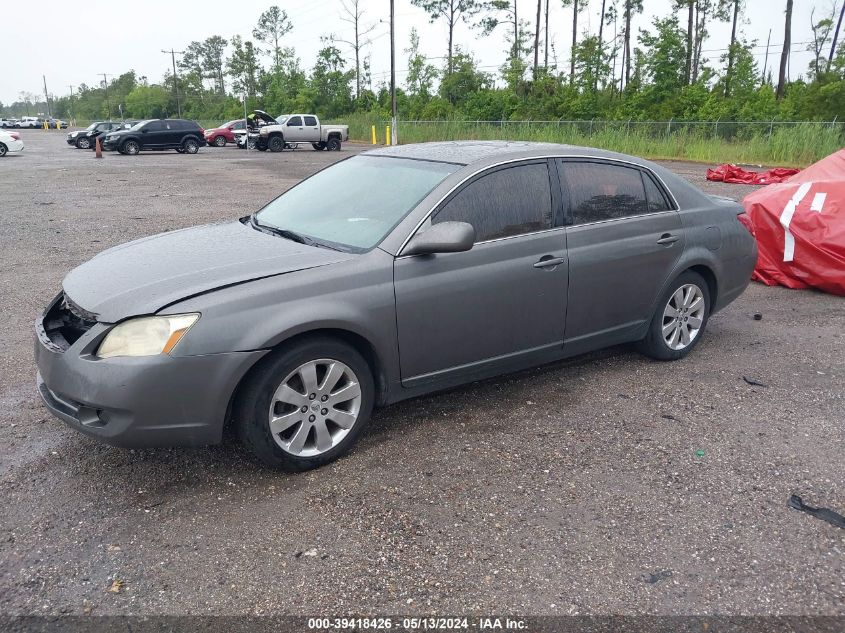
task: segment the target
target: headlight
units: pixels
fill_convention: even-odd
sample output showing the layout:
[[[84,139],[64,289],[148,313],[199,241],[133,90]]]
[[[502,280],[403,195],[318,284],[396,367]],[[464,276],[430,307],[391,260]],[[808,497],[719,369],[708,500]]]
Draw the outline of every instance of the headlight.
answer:
[[[151,356],[170,352],[201,315],[197,313],[177,315],[144,317],[134,318],[121,323],[110,330],[96,352],[98,358],[108,358],[120,356]]]

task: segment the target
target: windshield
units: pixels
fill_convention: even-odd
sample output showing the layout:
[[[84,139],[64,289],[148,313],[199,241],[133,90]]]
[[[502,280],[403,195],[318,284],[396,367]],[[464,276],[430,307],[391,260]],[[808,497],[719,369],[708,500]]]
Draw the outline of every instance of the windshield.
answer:
[[[145,125],[151,122],[156,120],[157,119],[154,119],[150,120],[144,120],[140,121],[134,125],[130,128],[128,129],[137,130],[138,130]]]
[[[365,251],[377,245],[418,202],[450,174],[461,167],[454,164],[373,156],[357,156],[338,163],[303,181],[274,200],[255,215],[257,223],[297,233],[317,242],[332,244],[353,251]]]
[[[281,124],[285,122],[289,117],[286,115],[281,115],[277,117],[276,118],[276,122],[279,124]]]
[[[97,123],[92,123],[86,128],[85,129],[86,131],[90,131],[95,129],[97,125]]]

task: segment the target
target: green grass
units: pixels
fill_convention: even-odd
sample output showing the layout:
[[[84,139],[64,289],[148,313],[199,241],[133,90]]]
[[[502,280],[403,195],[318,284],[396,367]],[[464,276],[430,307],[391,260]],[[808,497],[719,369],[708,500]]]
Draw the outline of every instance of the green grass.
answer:
[[[453,140],[489,140],[493,139],[539,141],[596,147],[654,159],[672,159],[716,163],[746,163],[795,167],[804,167],[840,149],[843,144],[843,127],[812,123],[775,124],[771,131],[768,123],[722,124],[720,129],[715,123],[697,124],[674,123],[671,132],[668,123],[617,122],[539,123],[508,123],[503,125],[468,121],[438,121],[399,123],[399,138],[401,143]],[[378,141],[383,144],[386,123],[361,115],[352,115],[342,120],[350,126],[350,138],[370,143],[371,125],[376,124]]]

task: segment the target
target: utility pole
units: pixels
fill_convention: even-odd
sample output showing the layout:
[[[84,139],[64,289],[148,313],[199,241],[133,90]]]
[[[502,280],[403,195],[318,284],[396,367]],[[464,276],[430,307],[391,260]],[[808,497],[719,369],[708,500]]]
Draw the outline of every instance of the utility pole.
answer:
[[[396,126],[397,126],[397,112],[396,89],[395,64],[395,0],[390,0],[390,34],[391,56],[391,110],[392,114],[391,125],[391,145],[396,145],[398,137]]]
[[[107,102],[107,120],[111,120],[110,100],[109,98],[107,73],[101,73],[104,78],[104,84],[105,94]]]
[[[174,89],[174,93],[176,101],[178,117],[181,118],[181,108],[178,89],[178,76],[175,61],[175,55],[178,54],[183,55],[185,51],[176,51],[173,48],[169,51],[165,50],[161,50],[162,53],[171,55],[173,72]]]
[[[772,29],[770,27],[767,40],[766,51],[764,60],[764,64],[761,84],[765,84],[766,82],[767,60],[768,62],[770,40],[771,36]]]
[[[48,117],[52,118],[52,116],[49,99],[46,81],[46,76],[42,75],[44,89],[45,101],[47,105]]]

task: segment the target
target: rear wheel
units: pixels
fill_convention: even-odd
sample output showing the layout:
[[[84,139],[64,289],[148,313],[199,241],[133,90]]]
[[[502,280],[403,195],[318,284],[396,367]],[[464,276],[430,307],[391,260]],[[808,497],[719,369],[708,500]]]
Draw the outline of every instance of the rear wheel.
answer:
[[[124,142],[121,148],[121,153],[129,155],[137,155],[140,150],[140,146],[138,142],[134,140],[129,140]]]
[[[267,144],[268,149],[272,152],[280,152],[284,150],[285,144],[283,138],[279,136],[275,136],[270,138]]]
[[[332,461],[350,449],[369,420],[374,401],[374,383],[368,363],[354,348],[340,341],[322,337],[305,340],[273,355],[254,371],[240,392],[235,409],[235,415],[241,440],[262,462],[271,467],[298,471],[316,468]]]
[[[218,136],[214,138],[213,144],[218,147],[223,147],[225,146],[227,141],[225,137],[221,135]]]
[[[196,154],[199,148],[199,144],[196,139],[190,138],[184,141],[181,149],[188,154]]]
[[[341,142],[339,138],[333,137],[328,140],[327,145],[327,149],[330,151],[341,151]]]
[[[78,137],[76,144],[77,148],[84,149],[89,149],[91,146],[91,140],[87,137]]]
[[[687,355],[695,346],[703,335],[711,308],[711,300],[707,283],[700,275],[692,271],[686,271],[673,281],[661,297],[645,338],[638,343],[638,348],[643,354],[659,360],[677,360]]]

